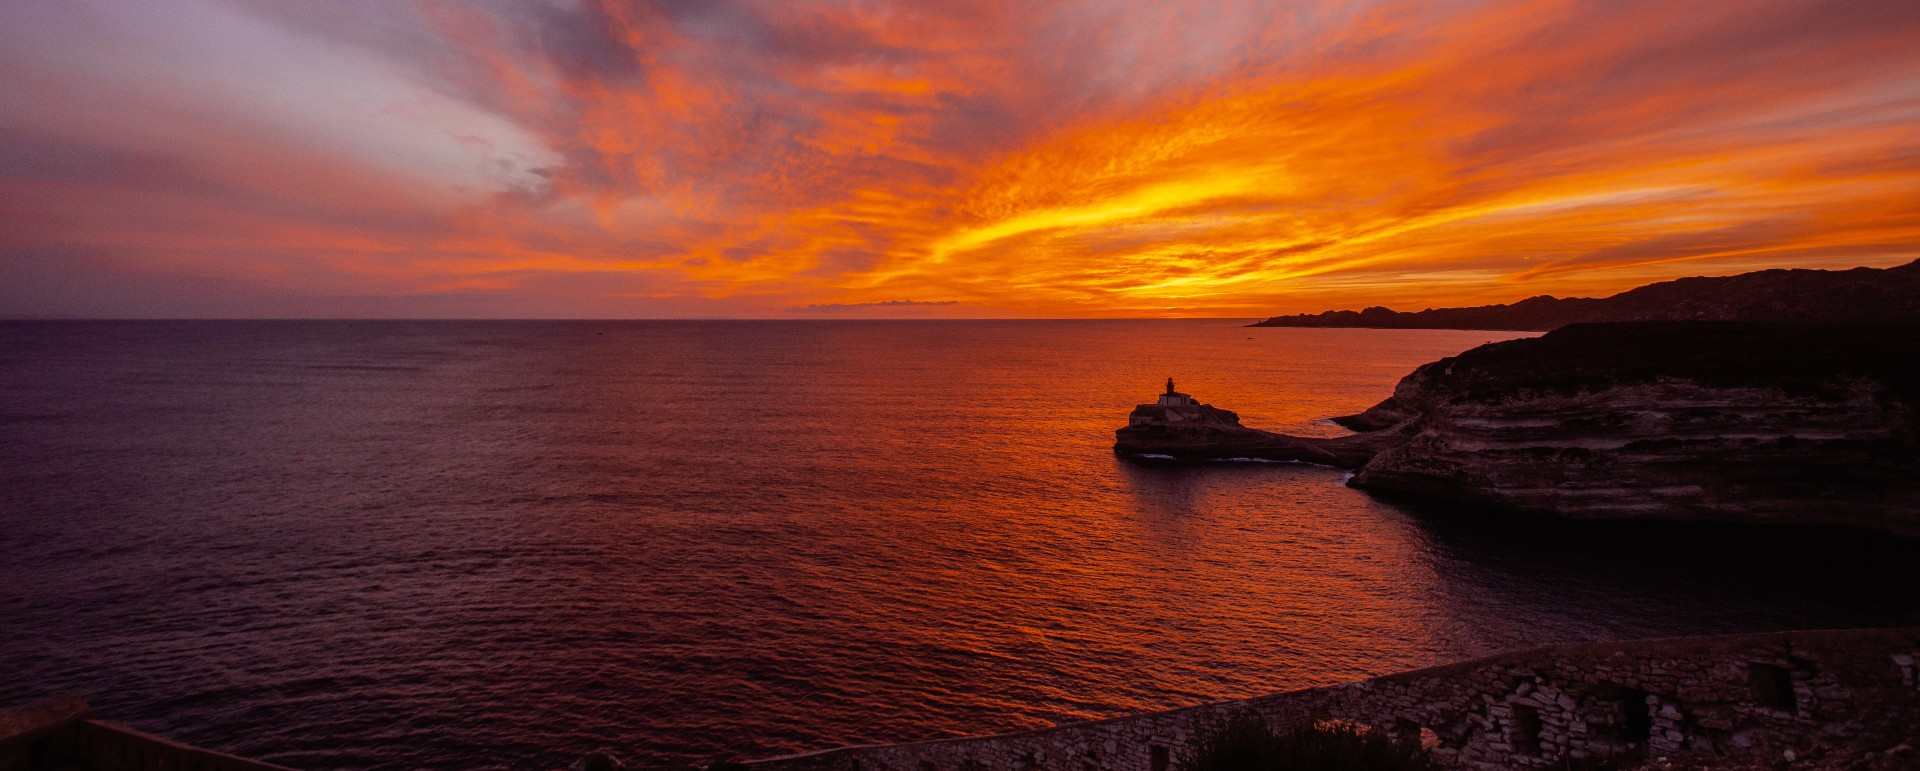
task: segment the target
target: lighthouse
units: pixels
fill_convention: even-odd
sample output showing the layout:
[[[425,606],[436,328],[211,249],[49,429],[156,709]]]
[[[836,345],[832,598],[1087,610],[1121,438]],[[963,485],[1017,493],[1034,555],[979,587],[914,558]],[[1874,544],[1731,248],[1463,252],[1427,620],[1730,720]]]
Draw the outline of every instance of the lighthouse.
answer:
[[[1166,382],[1166,391],[1158,398],[1158,406],[1162,407],[1183,408],[1194,408],[1200,405],[1192,396],[1177,391],[1173,380],[1170,376]]]

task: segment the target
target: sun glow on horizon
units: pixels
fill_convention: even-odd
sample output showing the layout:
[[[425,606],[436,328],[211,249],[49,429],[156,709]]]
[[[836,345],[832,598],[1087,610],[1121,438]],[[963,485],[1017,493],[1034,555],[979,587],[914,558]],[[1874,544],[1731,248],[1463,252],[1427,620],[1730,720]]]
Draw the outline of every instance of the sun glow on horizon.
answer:
[[[74,315],[785,316],[810,307],[857,313],[987,316],[1260,315],[1379,304],[1418,307],[1609,293],[1663,278],[1779,267],[1890,265],[1920,254],[1920,9],[1905,2],[1617,3],[1222,2],[1201,10],[1082,0],[1023,10],[988,1],[929,4],[583,2],[573,6],[297,3],[185,0],[165,10],[130,4],[22,3],[0,9],[0,61],[18,85],[0,93],[0,267],[0,312]]]

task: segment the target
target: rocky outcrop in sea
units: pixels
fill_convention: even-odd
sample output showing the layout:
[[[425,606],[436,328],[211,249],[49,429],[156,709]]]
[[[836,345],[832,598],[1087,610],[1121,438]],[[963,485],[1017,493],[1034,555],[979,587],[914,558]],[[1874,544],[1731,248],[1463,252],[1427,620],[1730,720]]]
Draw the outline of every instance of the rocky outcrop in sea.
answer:
[[[1237,413],[1198,402],[1189,395],[1175,391],[1169,379],[1167,390],[1154,404],[1137,405],[1129,417],[1129,425],[1116,431],[1115,452],[1141,460],[1195,461],[1244,459],[1300,462],[1353,468],[1366,462],[1393,440],[1385,434],[1364,434],[1330,439],[1297,437],[1241,426]]]
[[[1238,427],[1193,431],[1173,426],[1120,429],[1115,450],[1130,455],[1153,454],[1177,458],[1274,457],[1356,469],[1349,485],[1376,493],[1450,505],[1457,511],[1503,511],[1577,519],[1649,520],[1843,526],[1920,536],[1920,324],[1861,325],[1652,322],[1570,326],[1543,336],[1486,345],[1421,367],[1400,382],[1392,396],[1365,412],[1335,419],[1359,434],[1333,439],[1294,437]]]

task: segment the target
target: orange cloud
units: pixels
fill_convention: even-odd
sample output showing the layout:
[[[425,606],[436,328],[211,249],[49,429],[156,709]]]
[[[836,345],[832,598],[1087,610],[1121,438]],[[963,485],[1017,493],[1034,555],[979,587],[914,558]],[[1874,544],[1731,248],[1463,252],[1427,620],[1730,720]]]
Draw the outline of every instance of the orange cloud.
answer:
[[[121,270],[220,276],[267,308],[285,296],[445,297],[468,315],[785,315],[801,308],[991,315],[1253,315],[1377,303],[1418,306],[1506,301],[1537,293],[1598,294],[1672,276],[1794,265],[1892,264],[1920,254],[1920,11],[1907,2],[1586,3],[1539,0],[1487,3],[1218,3],[1204,9],[1100,2],[807,5],[753,2],[474,6],[429,2],[360,13],[187,0],[171,15],[127,7],[99,17],[51,8],[14,9],[1,64],[34,75],[0,100],[0,141],[18,150],[0,157],[0,260],[19,265],[65,260],[106,288]],[[260,50],[290,51],[299,69],[253,73],[229,64]],[[74,59],[60,40],[123,41],[105,62]],[[143,306],[197,314],[193,299],[157,296]],[[24,289],[0,302],[32,308]]]

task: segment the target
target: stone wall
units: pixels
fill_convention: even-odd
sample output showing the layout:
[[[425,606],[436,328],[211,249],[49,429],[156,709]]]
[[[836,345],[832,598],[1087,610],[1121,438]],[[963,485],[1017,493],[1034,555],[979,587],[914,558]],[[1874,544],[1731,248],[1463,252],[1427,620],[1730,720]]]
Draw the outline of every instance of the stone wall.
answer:
[[[1421,741],[1443,765],[1462,768],[1546,768],[1592,761],[1698,761],[1719,765],[1766,764],[1791,759],[1806,767],[1920,768],[1920,673],[1920,628],[1801,632],[1619,642],[1543,648],[1328,687],[1022,733],[840,749],[749,762],[754,771],[1165,771],[1178,761],[1199,724],[1241,713],[1256,713],[1276,726],[1341,720]]]
[[[183,744],[117,724],[91,719],[85,703],[77,699],[63,699],[0,713],[0,771],[26,771],[84,769],[91,771],[293,771],[287,768]]]

